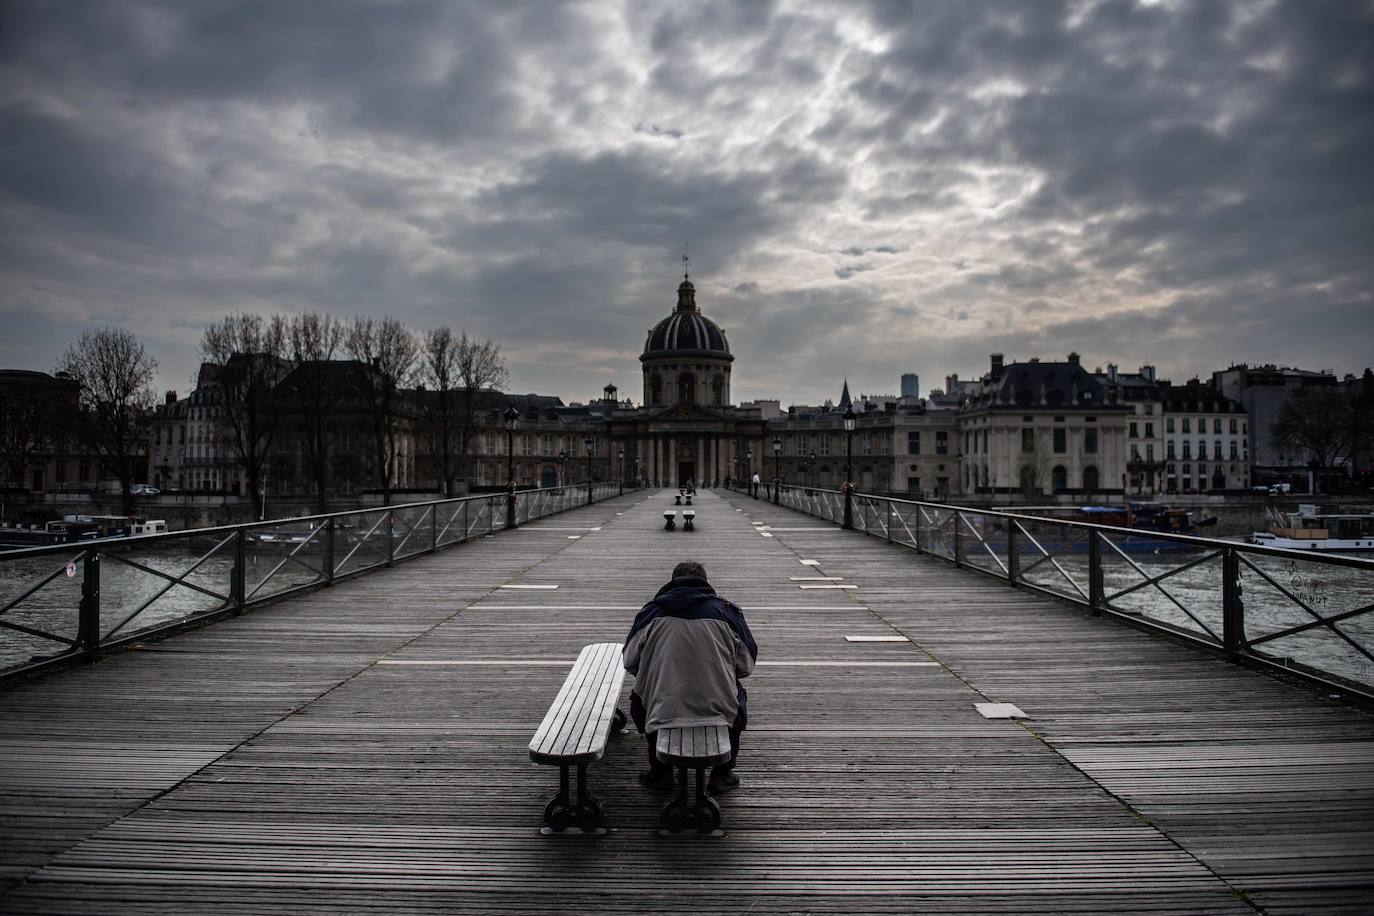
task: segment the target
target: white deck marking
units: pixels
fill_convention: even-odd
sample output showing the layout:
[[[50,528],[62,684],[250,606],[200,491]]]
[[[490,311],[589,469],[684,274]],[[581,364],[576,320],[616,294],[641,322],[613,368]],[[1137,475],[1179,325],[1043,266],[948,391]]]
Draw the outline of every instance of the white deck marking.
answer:
[[[836,661],[810,660],[773,660],[756,662],[756,666],[795,666],[818,667],[928,667],[933,668],[940,667],[939,663],[927,661]]]
[[[579,539],[583,536],[579,535],[569,535],[568,534],[567,539],[571,539],[574,540]]]
[[[802,559],[798,561],[803,565],[810,566],[814,567],[820,565],[820,561],[813,559]]]
[[[984,718],[995,719],[1028,718],[1027,714],[1011,703],[974,703],[975,707]]]
[[[575,657],[566,659],[483,659],[461,660],[426,660],[384,659],[380,660],[375,664],[384,665],[432,666],[569,666],[576,662]]]
[[[499,586],[500,589],[525,590],[552,590],[560,587],[555,584],[504,584]]]
[[[762,531],[760,533],[762,537],[768,538],[772,538],[774,536],[770,532]]]
[[[515,658],[511,659],[382,659],[375,663],[381,665],[408,666],[568,666],[575,662],[574,658]],[[757,666],[821,667],[939,667],[939,663],[926,661],[842,661],[798,659],[794,660],[771,660],[757,662]]]
[[[817,584],[809,585],[804,584],[797,586],[802,590],[822,590],[826,589],[837,590],[857,590],[859,586],[851,584]]]
[[[905,636],[895,635],[847,635],[844,639],[848,642],[910,642],[909,638]]]
[[[843,577],[833,576],[808,576],[804,577],[792,576],[788,578],[791,581],[843,581]]]

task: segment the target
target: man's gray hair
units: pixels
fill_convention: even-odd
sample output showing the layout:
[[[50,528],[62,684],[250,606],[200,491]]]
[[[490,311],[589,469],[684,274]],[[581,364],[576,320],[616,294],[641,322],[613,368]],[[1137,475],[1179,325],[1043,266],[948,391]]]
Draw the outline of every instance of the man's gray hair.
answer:
[[[686,578],[698,578],[705,580],[707,577],[703,564],[696,561],[685,561],[677,564],[674,568],[671,579]]]

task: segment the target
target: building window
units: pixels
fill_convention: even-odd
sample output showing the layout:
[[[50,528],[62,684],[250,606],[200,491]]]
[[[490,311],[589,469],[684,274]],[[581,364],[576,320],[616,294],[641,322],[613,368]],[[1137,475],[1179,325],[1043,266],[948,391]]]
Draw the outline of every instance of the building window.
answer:
[[[913,455],[920,455],[920,441],[921,435],[919,431],[909,431],[907,434],[907,453]]]
[[[1098,430],[1094,428],[1090,428],[1084,430],[1084,452],[1087,454],[1096,454],[1098,451]],[[1133,449],[1133,453],[1138,459],[1138,453]]]
[[[1129,430],[1128,434],[1129,438],[1138,438],[1138,424],[1133,421],[1129,423]]]
[[[722,376],[717,376],[713,379],[712,388],[712,402],[714,406],[719,406],[723,405],[723,386],[724,384]]]
[[[1223,457],[1222,444],[1220,440],[1214,441],[1213,454],[1213,459],[1219,460]]]
[[[679,378],[679,384],[678,401],[681,403],[695,403],[696,399],[696,383],[694,375],[690,373],[683,373]]]
[[[1174,418],[1166,418],[1165,425],[1166,433],[1175,433],[1175,427]]]
[[[1230,458],[1235,461],[1238,457],[1238,443],[1233,440],[1230,444]]]
[[[659,375],[655,374],[650,377],[650,406],[656,406],[662,404],[662,380]]]
[[[1222,422],[1220,418],[1213,418],[1213,430],[1214,434],[1220,434],[1222,431]]]
[[[1145,424],[1144,433],[1146,438],[1154,438],[1153,422],[1146,422]]]
[[[936,431],[936,455],[943,455],[948,454],[949,449],[948,442],[948,433],[945,431]]]
[[[1066,469],[1063,466],[1057,465],[1052,470],[1052,487],[1055,492],[1061,492],[1067,489],[1068,485],[1068,477]]]
[[[1053,451],[1057,454],[1063,454],[1067,452],[1067,437],[1065,428],[1060,427],[1053,430]]]
[[[1185,416],[1182,420],[1182,432],[1186,434],[1191,432],[1191,419]]]
[[[1192,458],[1191,450],[1191,440],[1183,440],[1183,458],[1187,460]]]
[[[1229,420],[1229,432],[1233,435],[1237,433],[1237,421],[1234,417]]]
[[[1021,430],[1021,453],[1033,453],[1035,450],[1034,433],[1034,429],[1029,427],[1023,427]]]
[[[907,479],[907,493],[919,495],[921,491],[920,488],[920,478],[917,476],[909,476]]]
[[[1089,465],[1083,469],[1083,488],[1090,492],[1097,491],[1099,484],[1099,472],[1095,466]]]

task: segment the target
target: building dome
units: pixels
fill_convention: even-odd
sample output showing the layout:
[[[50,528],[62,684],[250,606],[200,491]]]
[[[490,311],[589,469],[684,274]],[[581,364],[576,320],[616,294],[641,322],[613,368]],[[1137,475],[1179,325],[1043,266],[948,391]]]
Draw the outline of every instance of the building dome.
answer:
[[[671,354],[700,354],[731,360],[728,342],[723,331],[711,320],[703,316],[695,303],[693,285],[685,277],[678,289],[678,302],[673,314],[658,323],[648,334],[642,358]]]

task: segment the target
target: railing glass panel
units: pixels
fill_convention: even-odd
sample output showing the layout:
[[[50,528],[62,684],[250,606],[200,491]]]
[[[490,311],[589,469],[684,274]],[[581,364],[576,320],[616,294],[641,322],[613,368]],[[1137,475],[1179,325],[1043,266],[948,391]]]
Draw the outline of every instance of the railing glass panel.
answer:
[[[1127,534],[1114,531],[1102,531],[1096,534],[1101,565],[1103,601],[1109,609],[1137,616],[1156,624],[1182,631],[1218,646],[1223,645],[1223,553],[1220,545],[1213,549],[1183,541],[1172,541],[1147,534]]]
[[[75,649],[78,640],[83,577],[88,550],[74,546],[70,548],[14,560],[4,564],[5,576],[0,581],[0,670],[25,663],[31,658],[64,654]]]
[[[1244,643],[1250,651],[1284,665],[1294,665],[1332,674],[1374,688],[1374,578],[1358,569],[1302,557],[1241,553],[1238,567],[1244,611]]]

